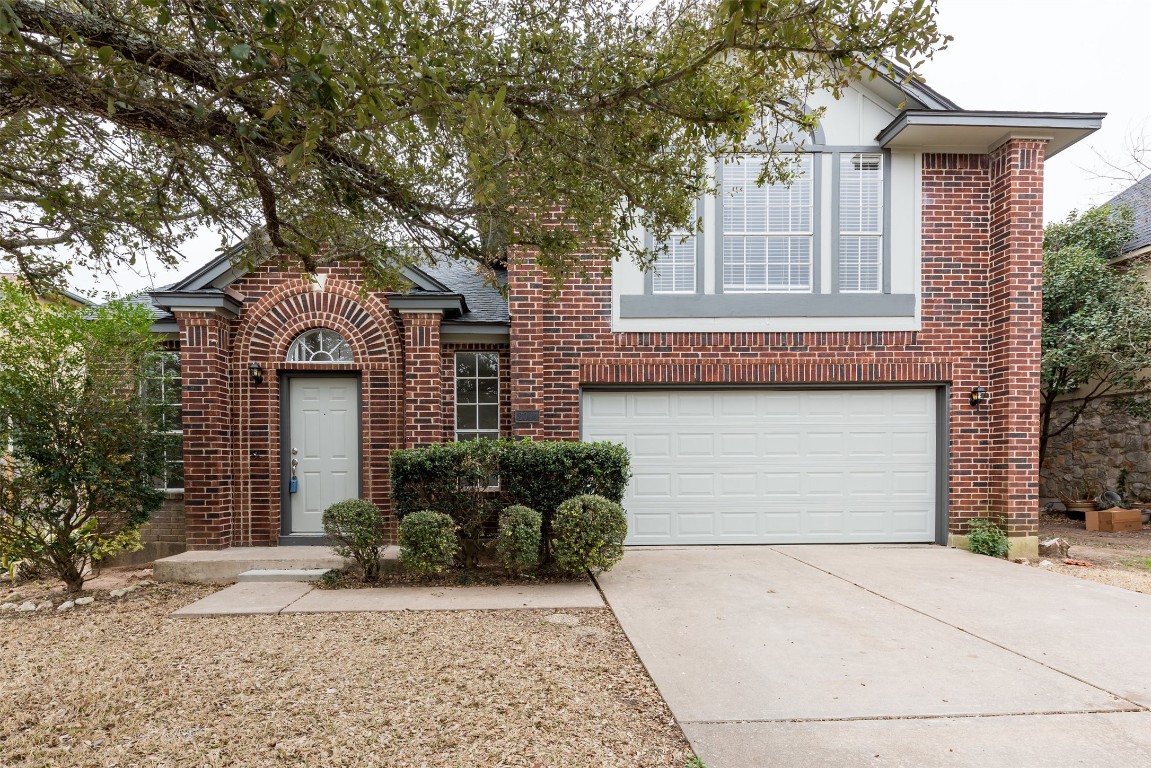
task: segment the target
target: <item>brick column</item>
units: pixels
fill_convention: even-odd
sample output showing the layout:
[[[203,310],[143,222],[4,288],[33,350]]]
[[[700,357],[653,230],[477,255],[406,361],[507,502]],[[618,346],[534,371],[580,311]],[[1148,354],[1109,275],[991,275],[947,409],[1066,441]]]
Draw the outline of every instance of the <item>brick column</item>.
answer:
[[[511,423],[511,436],[515,439],[543,439],[548,415],[545,410],[543,392],[546,386],[544,358],[544,315],[547,296],[542,272],[535,267],[534,253],[520,252],[513,255],[508,264],[508,293],[510,324],[509,357],[511,395],[510,402],[512,411],[536,411],[541,415],[538,423]]]
[[[233,444],[231,429],[231,398],[229,392],[228,362],[230,357],[228,319],[211,311],[179,311],[175,312],[180,333],[185,493],[186,539],[188,549],[223,549],[231,545],[232,523],[232,484],[231,463]]]
[[[404,424],[405,446],[409,448],[443,441],[446,428],[443,402],[440,331],[442,310],[425,312],[401,311],[404,339]]]
[[[987,415],[991,440],[990,463],[989,511],[1006,519],[1014,553],[1027,554],[1036,551],[1038,528],[1038,461],[1042,302],[1043,170],[1046,140],[1011,139],[990,154],[990,247],[988,273],[988,387],[991,397]]]

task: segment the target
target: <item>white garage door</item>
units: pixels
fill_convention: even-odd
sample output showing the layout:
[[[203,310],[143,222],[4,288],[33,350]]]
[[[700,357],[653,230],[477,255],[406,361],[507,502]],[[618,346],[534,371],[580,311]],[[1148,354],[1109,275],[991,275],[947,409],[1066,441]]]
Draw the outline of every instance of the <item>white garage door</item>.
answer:
[[[936,394],[931,389],[855,390],[729,390],[588,391],[583,395],[582,426],[584,439],[624,443],[631,453],[633,475],[623,504],[628,512],[629,544],[811,543],[818,542],[932,542],[936,531]]]

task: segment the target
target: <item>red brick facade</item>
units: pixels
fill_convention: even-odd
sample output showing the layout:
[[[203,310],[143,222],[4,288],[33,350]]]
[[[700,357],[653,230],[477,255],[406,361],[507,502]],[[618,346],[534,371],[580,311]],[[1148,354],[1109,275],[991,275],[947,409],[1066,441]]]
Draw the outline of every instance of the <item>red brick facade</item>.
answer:
[[[950,386],[949,427],[950,440],[949,499],[951,533],[963,533],[966,519],[990,514],[1007,516],[1012,537],[1037,534],[1037,413],[1042,235],[1041,197],[1043,142],[1011,140],[992,155],[924,155],[922,180],[922,331],[911,332],[665,333],[611,332],[611,287],[605,279],[569,286],[552,302],[544,277],[533,268],[530,253],[521,253],[509,271],[513,408],[538,409],[546,415],[539,425],[518,425],[513,434],[538,439],[578,439],[581,385],[652,383],[681,385],[708,384],[934,384]],[[991,407],[977,411],[969,403],[970,391],[978,385],[991,391]]]
[[[325,269],[323,284],[267,265],[247,274],[230,287],[244,307],[237,317],[177,311],[183,364],[187,535],[190,549],[275,544],[281,531],[280,387],[295,370],[345,371],[360,376],[362,396],[362,496],[389,508],[388,459],[391,449],[448,440],[454,437],[454,353],[461,350],[497,350],[501,356],[501,430],[516,438],[578,440],[581,386],[612,384],[920,384],[950,387],[948,493],[951,533],[964,533],[966,519],[991,513],[1007,516],[1012,537],[1037,534],[1037,404],[1044,141],[1012,140],[988,155],[926,154],[922,161],[922,330],[892,332],[652,333],[611,331],[611,286],[608,277],[568,285],[556,299],[528,253],[516,253],[509,268],[510,341],[506,344],[443,343],[441,311],[391,311],[384,295],[361,291],[353,267]],[[337,329],[351,345],[356,362],[318,366],[284,362],[289,345],[300,332],[318,325]],[[990,405],[978,410],[969,404],[969,392],[979,385],[991,393]],[[513,410],[540,411],[540,423],[512,424]],[[256,386],[247,372],[252,361],[263,367],[266,381]]]

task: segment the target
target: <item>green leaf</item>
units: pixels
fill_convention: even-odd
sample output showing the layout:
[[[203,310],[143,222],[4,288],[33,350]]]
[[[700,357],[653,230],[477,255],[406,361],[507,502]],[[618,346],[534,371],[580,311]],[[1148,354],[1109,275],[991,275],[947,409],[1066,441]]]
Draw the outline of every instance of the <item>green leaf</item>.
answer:
[[[251,46],[246,43],[240,43],[231,46],[229,53],[231,58],[236,61],[246,61],[251,53]]]
[[[109,63],[114,55],[114,51],[112,47],[108,45],[100,47],[97,51],[97,57],[100,62],[105,65]]]

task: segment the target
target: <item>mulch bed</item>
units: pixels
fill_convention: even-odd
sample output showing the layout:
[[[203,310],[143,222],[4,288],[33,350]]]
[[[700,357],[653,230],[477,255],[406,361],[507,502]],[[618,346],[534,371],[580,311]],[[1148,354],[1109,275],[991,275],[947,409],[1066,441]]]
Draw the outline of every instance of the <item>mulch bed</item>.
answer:
[[[605,609],[556,611],[461,611],[231,617],[191,621],[170,618],[171,611],[211,592],[210,586],[150,585],[117,600],[97,591],[95,603],[65,612],[0,613],[0,762],[5,766],[450,766],[686,766],[691,749],[610,611]]]

